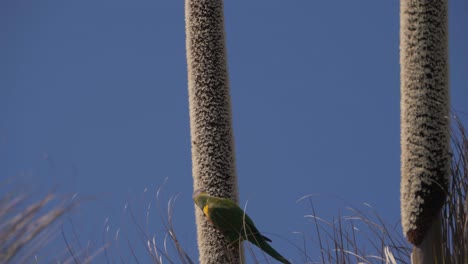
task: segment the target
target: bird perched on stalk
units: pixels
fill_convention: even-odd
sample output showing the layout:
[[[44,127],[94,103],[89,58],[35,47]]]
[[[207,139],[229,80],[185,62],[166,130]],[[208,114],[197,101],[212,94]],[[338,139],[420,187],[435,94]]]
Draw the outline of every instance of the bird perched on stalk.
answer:
[[[247,240],[258,247],[281,263],[292,264],[267,243],[272,241],[260,233],[249,216],[235,203],[229,199],[211,196],[201,190],[196,190],[193,195],[193,199],[196,205],[201,208],[207,218],[225,237],[231,245],[237,247],[241,241]]]

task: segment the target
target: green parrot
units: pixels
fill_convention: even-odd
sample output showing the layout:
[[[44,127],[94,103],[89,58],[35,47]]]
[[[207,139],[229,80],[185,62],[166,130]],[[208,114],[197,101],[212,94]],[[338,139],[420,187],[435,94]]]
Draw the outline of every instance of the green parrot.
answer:
[[[210,196],[205,192],[201,190],[197,190],[193,195],[193,199],[196,205],[201,208],[207,218],[225,237],[233,246],[238,246],[238,244],[244,240],[248,240],[249,241],[280,262],[287,264],[292,264],[267,243],[272,241],[260,233],[249,216],[235,203],[229,199]]]

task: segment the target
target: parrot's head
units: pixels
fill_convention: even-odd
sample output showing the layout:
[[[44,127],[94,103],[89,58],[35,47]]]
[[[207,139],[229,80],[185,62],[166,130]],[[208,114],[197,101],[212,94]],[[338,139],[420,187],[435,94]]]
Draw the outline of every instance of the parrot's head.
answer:
[[[199,189],[195,191],[193,195],[193,199],[196,205],[202,209],[202,211],[205,206],[207,201],[207,200],[209,197],[209,195],[203,190]]]

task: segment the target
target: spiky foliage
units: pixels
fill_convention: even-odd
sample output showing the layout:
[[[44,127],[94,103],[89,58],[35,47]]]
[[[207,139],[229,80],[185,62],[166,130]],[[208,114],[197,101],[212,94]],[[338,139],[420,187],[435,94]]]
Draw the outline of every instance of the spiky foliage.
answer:
[[[449,121],[448,53],[447,0],[424,1],[414,0],[401,0],[400,11],[400,53],[401,75],[401,199],[402,224],[404,233],[410,242],[415,245],[421,244],[434,221],[438,218],[446,196],[450,171],[449,140],[450,142]]]
[[[107,263],[152,263],[156,264],[169,263],[176,263],[191,264],[196,263],[190,255],[183,247],[182,243],[176,234],[176,229],[174,225],[174,211],[176,202],[178,195],[169,198],[167,204],[162,203],[162,187],[156,190],[155,201],[151,191],[150,193],[146,188],[143,194],[143,199],[136,203],[126,202],[123,211],[124,215],[123,222],[118,226],[110,219],[106,219],[105,226],[104,243],[109,246],[104,248],[104,258]],[[147,200],[147,194],[151,194],[150,201]],[[139,216],[145,216],[143,220]]]
[[[443,263],[468,263],[468,173],[468,137],[463,125],[458,117],[454,115],[452,119],[454,124],[452,127],[451,137],[452,155],[451,180],[448,193],[448,199],[443,208],[442,221],[442,241]]]
[[[190,121],[192,148],[192,168],[194,183],[194,190],[203,189],[218,197],[229,198],[234,201],[238,201],[237,181],[235,169],[235,159],[233,139],[230,96],[225,43],[223,4],[223,0],[185,0],[186,39],[190,117]],[[196,210],[198,242],[201,264],[214,263],[240,263],[241,255],[239,249],[231,247],[227,251],[228,245],[224,237],[209,224],[200,210]]]
[[[399,224],[391,225],[385,222],[369,204],[365,204],[363,209],[353,206],[348,206],[346,215],[335,217],[331,220],[327,220],[320,216],[317,212],[311,196],[305,196],[299,200],[308,202],[312,213],[304,216],[313,223],[314,227],[309,240],[307,234],[300,233],[304,242],[303,248],[304,263],[327,263],[331,264],[338,263],[342,264],[361,263],[375,263],[386,264],[409,263],[411,248],[399,231]],[[308,244],[310,239],[313,244]]]
[[[21,263],[30,262],[37,257],[36,255],[50,240],[56,233],[54,229],[54,224],[69,210],[77,203],[57,203],[57,199],[55,195],[50,193],[38,200],[30,200],[27,196],[20,193],[7,191],[0,199],[0,263]],[[64,254],[67,249],[64,246]]]

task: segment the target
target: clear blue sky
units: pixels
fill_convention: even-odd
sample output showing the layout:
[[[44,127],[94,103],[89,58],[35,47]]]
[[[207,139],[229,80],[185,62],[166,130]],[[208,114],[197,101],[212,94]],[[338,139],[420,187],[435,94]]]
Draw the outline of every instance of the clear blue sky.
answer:
[[[177,232],[190,254],[197,260],[192,193],[190,142],[183,1],[133,0],[70,1],[48,0],[2,0],[0,6],[0,179],[16,176],[24,190],[37,196],[56,187],[58,194],[78,193],[78,197],[97,196],[96,200],[84,204],[70,216],[84,245],[89,239],[99,246],[105,229],[105,219],[109,218],[111,233],[119,227],[134,230],[124,211],[125,203],[132,204],[137,218],[144,222],[144,210],[165,179],[163,205],[172,195],[179,194],[174,215]],[[324,218],[345,214],[345,204],[333,197],[338,196],[353,204],[369,203],[391,224],[399,219],[399,3],[395,0],[301,1],[268,0],[264,1],[225,1],[225,15],[237,164],[241,201],[262,232],[273,233],[274,246],[286,256],[300,264],[300,252],[277,236],[301,243],[294,231],[306,232],[312,237],[312,226],[303,216],[311,213],[307,204],[296,204],[296,200],[307,194],[323,194],[314,200]],[[468,1],[450,0],[450,59],[452,107],[460,112],[468,127],[468,30]],[[152,233],[162,234],[158,214],[153,211]],[[141,244],[136,243],[137,253],[144,255]]]

